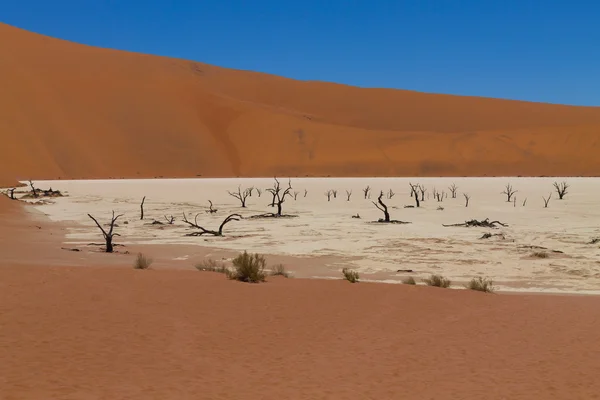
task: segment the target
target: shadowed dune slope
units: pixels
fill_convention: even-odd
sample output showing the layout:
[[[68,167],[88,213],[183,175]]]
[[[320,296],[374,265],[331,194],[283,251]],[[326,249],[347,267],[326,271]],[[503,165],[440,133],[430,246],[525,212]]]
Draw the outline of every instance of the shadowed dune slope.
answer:
[[[564,106],[481,98],[431,94],[385,89],[365,89],[329,83],[298,81],[265,74],[225,69],[195,62],[91,47],[51,38],[0,24],[0,135],[3,153],[0,183],[8,184],[16,179],[200,176],[334,175],[338,176],[401,175],[447,176],[514,175],[598,175],[600,168],[600,108]]]

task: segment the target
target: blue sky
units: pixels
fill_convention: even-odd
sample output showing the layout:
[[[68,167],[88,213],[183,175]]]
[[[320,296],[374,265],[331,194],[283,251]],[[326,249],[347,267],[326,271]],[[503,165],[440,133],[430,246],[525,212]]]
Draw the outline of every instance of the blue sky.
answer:
[[[92,45],[189,59],[232,68],[261,71],[298,79],[330,81],[366,87],[381,87],[581,105],[600,105],[600,1],[463,0],[430,1],[342,0],[211,0],[131,1],[121,0],[1,0],[0,5],[0,21],[39,33]]]

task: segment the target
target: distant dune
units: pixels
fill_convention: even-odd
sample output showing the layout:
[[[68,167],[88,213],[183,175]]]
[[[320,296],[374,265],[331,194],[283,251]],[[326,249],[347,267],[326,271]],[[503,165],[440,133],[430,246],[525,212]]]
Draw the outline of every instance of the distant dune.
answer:
[[[91,47],[38,35],[0,23],[0,135],[2,146],[0,183],[9,184],[18,179],[141,177],[250,176],[290,175],[295,176],[367,176],[600,175],[600,108],[564,106],[481,98],[431,94],[385,89],[365,89],[329,83],[298,81],[265,74],[226,69],[189,61]]]

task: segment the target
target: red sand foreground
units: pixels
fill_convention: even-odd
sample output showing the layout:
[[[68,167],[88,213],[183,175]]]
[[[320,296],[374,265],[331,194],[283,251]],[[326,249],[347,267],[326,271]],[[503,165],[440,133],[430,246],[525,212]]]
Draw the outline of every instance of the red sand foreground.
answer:
[[[142,271],[133,270],[130,264],[115,266],[46,267],[43,263],[48,253],[55,258],[61,238],[60,228],[22,214],[22,206],[0,197],[0,237],[2,252],[18,248],[31,265],[0,262],[0,399],[8,399],[364,399],[600,399],[600,343],[600,296],[491,295],[464,291],[411,286],[274,278],[263,284],[254,285],[228,281],[220,274],[159,269]]]
[[[96,48],[50,38],[0,24],[0,76],[4,77],[0,99],[0,142],[3,150],[0,183],[17,179],[153,177],[312,175],[327,176],[392,176],[597,175],[600,170],[600,107],[574,107],[503,100],[420,93],[400,90],[365,89],[323,82],[299,81],[264,74],[220,68],[195,62]]]

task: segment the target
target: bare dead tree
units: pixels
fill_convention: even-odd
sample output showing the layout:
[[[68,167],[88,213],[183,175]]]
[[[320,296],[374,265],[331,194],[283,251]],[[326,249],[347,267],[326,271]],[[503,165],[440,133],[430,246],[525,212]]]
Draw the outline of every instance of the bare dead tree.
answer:
[[[217,212],[218,210],[213,208],[213,204],[211,200],[208,200],[210,207],[209,205],[209,210],[206,210],[206,212],[212,214]]]
[[[390,222],[390,217],[387,206],[385,204],[382,200],[384,194],[382,190],[378,198],[378,201],[373,203],[378,209],[384,213],[384,219],[379,219],[379,222]]]
[[[30,179],[29,181],[29,185],[30,185],[33,197],[36,198],[38,197],[38,189],[35,188],[33,183]]]
[[[501,194],[505,194],[507,197],[507,202],[511,202],[512,198],[513,195],[519,191],[515,190],[514,190],[511,184],[507,184],[504,191],[502,192],[501,193]]]
[[[297,197],[299,193],[298,191],[294,191],[293,196],[293,197],[296,202],[297,198]]]
[[[168,224],[170,225],[174,224],[175,219],[172,215],[168,217],[165,214],[164,217]]]
[[[393,198],[395,194],[392,190],[393,189],[389,189],[387,196],[388,199],[392,199]]]
[[[238,214],[232,214],[225,218],[219,227],[217,231],[211,230],[206,229],[199,225],[198,225],[197,221],[198,213],[196,216],[194,222],[189,221],[183,212],[183,221],[192,227],[200,230],[200,232],[196,232],[185,235],[188,236],[201,236],[207,234],[215,236],[223,236],[223,229],[226,224],[232,221],[239,221],[243,217]]]
[[[366,199],[367,199],[371,190],[370,186],[367,186],[367,187],[363,189],[364,197]]]
[[[433,193],[433,197],[436,201],[438,198],[438,193],[436,188],[434,186],[433,190],[432,195]]]
[[[248,196],[251,197],[252,197],[252,194],[255,188],[256,187],[249,187],[251,188],[247,188],[246,191],[248,192]]]
[[[445,196],[445,192],[436,192],[436,197],[438,202],[443,202],[443,200]]]
[[[411,183],[409,183],[409,184],[411,188],[411,193],[412,193],[416,203],[416,207],[420,207],[419,192],[418,193],[419,185],[414,185]]]
[[[526,206],[527,200],[527,199],[526,197],[522,205],[523,207]]]
[[[261,198],[262,193],[262,189],[256,188],[255,188],[257,192],[259,198],[260,196]]]
[[[424,186],[419,184],[418,187],[421,193],[421,201],[425,201],[425,194],[427,191],[427,190]]]
[[[548,205],[550,201],[551,197],[551,192],[547,198],[543,197],[544,203],[544,208],[548,208]]]
[[[331,199],[332,193],[332,191],[331,190],[327,190],[329,191],[325,192],[325,195],[327,198],[328,203]]]
[[[304,191],[304,198],[308,197],[307,196],[307,194],[308,192],[306,188]]]
[[[274,202],[277,207],[277,213],[274,215],[281,218],[282,214],[282,205],[285,201],[286,196],[291,195],[290,193],[292,189],[291,183],[291,179],[289,179],[288,184],[288,188],[282,191],[279,181],[275,177],[274,187],[266,190],[273,194]]]
[[[244,191],[241,191],[241,186],[238,186],[238,188],[237,192],[232,192],[228,191],[228,194],[233,197],[237,199],[241,202],[241,206],[242,208],[246,208],[246,201],[247,199],[250,195],[249,189],[245,189]]]
[[[457,191],[458,187],[453,183],[449,188],[451,195],[453,199],[456,198]]]
[[[559,197],[559,200],[562,200],[567,193],[568,193],[567,190],[569,187],[569,185],[565,182],[564,181],[559,184],[558,182],[554,182],[553,185]]]
[[[466,193],[463,193],[465,200],[465,207],[468,207],[470,198],[470,195]]]
[[[140,207],[141,212],[140,215],[140,220],[143,220],[144,218],[144,204],[146,196],[144,196],[141,202]]]
[[[114,233],[114,229],[116,221],[120,217],[124,214],[120,214],[116,216],[114,211],[112,211],[112,218],[110,223],[110,227],[108,233],[91,214],[87,214],[95,223],[102,233],[106,243],[105,252],[109,253],[113,253],[113,236],[121,236],[117,233]]]
[[[347,189],[346,191],[347,201],[350,201],[352,193],[352,190],[348,191]]]
[[[7,190],[7,196],[12,200],[16,200],[15,196],[14,198],[14,193],[16,189],[17,188],[11,188]]]
[[[334,199],[337,198],[337,192],[339,191],[335,190],[332,190],[332,192]]]

